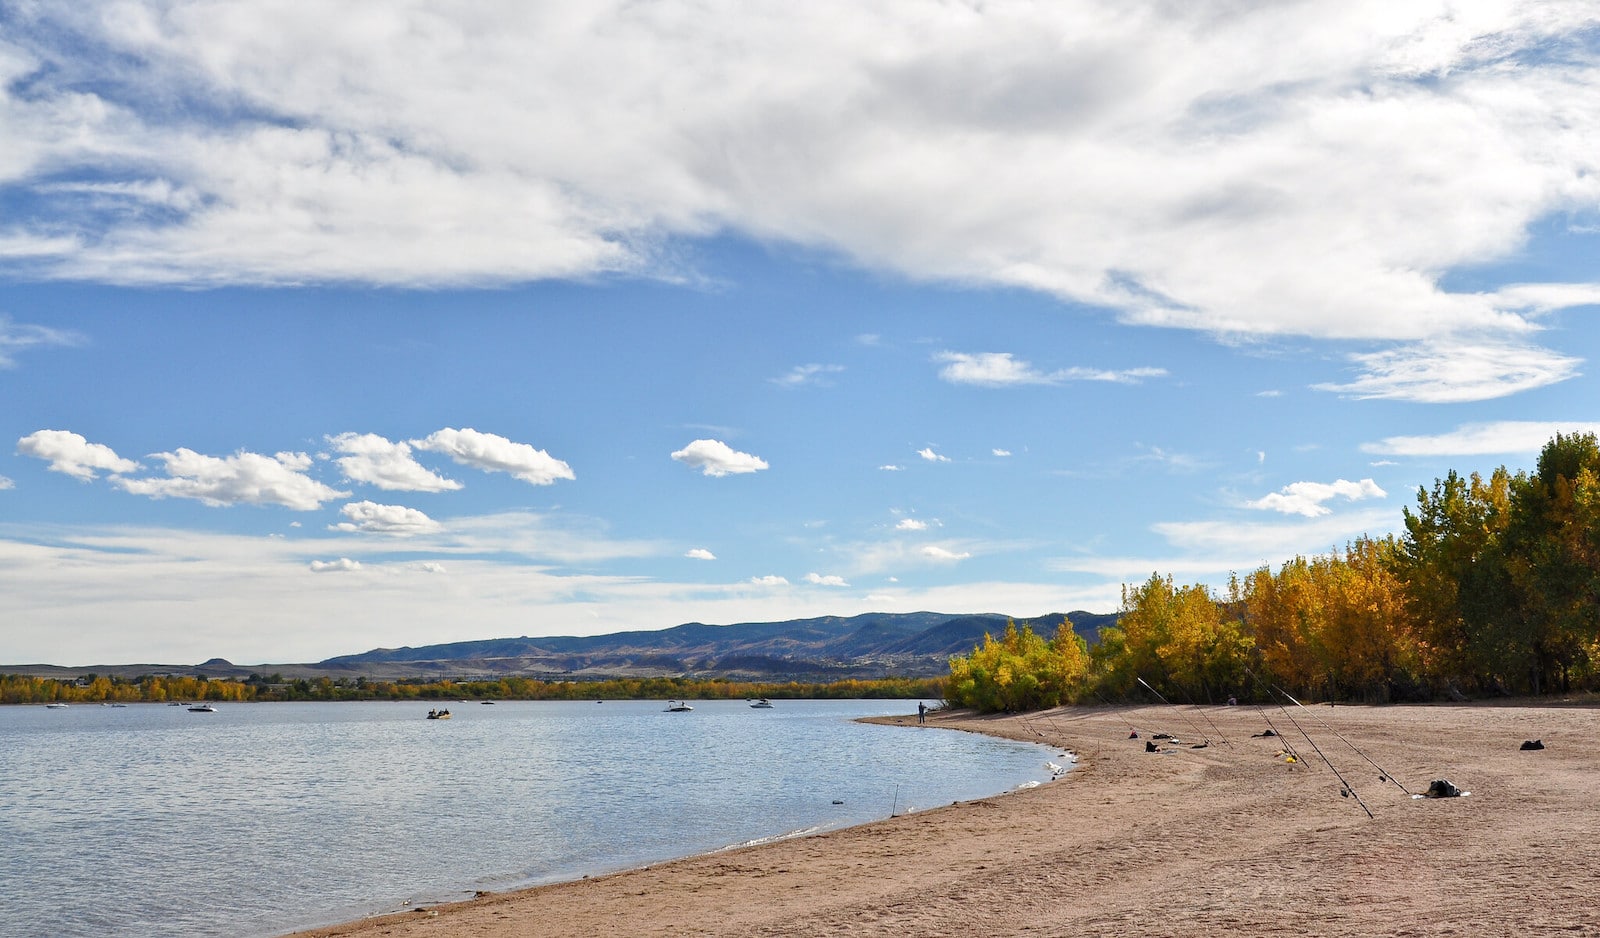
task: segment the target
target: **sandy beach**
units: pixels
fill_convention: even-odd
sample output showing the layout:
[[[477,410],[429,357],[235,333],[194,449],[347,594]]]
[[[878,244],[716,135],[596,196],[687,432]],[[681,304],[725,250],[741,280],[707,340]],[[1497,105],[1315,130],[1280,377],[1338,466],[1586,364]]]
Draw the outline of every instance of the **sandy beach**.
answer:
[[[315,938],[592,936],[1037,935],[1172,936],[1600,936],[1600,711],[1586,706],[1467,706],[1313,707],[1293,714],[1375,816],[1369,818],[1281,710],[1246,707],[1061,709],[1022,716],[980,717],[962,713],[931,713],[927,729],[904,717],[908,732],[974,731],[1042,742],[1080,757],[1072,772],[1038,788],[889,819],[857,828],[306,932]],[[1440,777],[1472,793],[1455,799],[1412,799]],[[1144,742],[1157,732],[1175,734],[1182,742],[1148,754]],[[1340,735],[1399,782],[1386,782]],[[1279,754],[1286,740],[1303,758],[1292,764]],[[1258,738],[1270,720],[1284,738]],[[1519,750],[1530,739],[1542,739],[1543,751]],[[1203,733],[1211,745],[1189,748]]]

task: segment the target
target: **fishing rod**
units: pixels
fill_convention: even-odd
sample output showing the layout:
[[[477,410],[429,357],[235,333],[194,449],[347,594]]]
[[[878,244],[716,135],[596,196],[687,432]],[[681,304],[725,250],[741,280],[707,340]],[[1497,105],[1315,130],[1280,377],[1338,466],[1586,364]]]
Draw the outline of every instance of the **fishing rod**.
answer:
[[[1379,765],[1345,737],[1320,717],[1316,717],[1318,722],[1370,765],[1380,773],[1378,780],[1382,782],[1391,782],[1408,795],[1414,794],[1389,772]],[[1286,691],[1276,685],[1270,685],[1272,689],[1293,703],[1298,707],[1315,716],[1314,712]]]
[[[1147,689],[1165,704],[1178,711],[1203,739],[1205,745],[1209,745],[1209,738],[1201,727],[1184,711],[1177,707],[1158,691],[1141,677],[1136,676],[1136,681]]]
[[[1181,683],[1174,682],[1189,704],[1212,728],[1216,733],[1219,740],[1225,745],[1232,745],[1206,711],[1199,706]]]
[[[1301,734],[1341,784],[1341,796],[1352,796],[1371,820],[1374,816],[1354,788],[1344,777],[1310,736],[1293,716],[1291,712],[1281,704],[1277,705],[1283,710],[1284,714]]]

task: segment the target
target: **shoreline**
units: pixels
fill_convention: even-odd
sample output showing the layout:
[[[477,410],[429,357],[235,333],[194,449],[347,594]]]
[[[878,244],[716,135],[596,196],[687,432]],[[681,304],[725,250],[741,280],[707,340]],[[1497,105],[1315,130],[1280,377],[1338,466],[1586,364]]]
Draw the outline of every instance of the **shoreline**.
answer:
[[[1283,740],[1252,737],[1268,725],[1256,707],[1205,708],[1218,733],[1206,749],[1185,748],[1198,727],[1176,707],[1065,708],[1010,717],[930,712],[928,727],[987,733],[1076,751],[1080,761],[1066,776],[1041,786],[812,835],[732,848],[630,870],[292,933],[301,938],[358,938],[457,935],[473,938],[586,935],[961,935],[965,934],[1274,935],[1435,935],[1507,933],[1600,935],[1592,910],[1592,885],[1600,876],[1600,774],[1588,747],[1600,723],[1595,707],[1565,702],[1539,706],[1441,705],[1317,708],[1295,715],[1376,817],[1370,820],[1302,740],[1303,761],[1290,765],[1274,754]],[[1414,794],[1443,777],[1474,794],[1467,798],[1417,800],[1377,774],[1338,738],[1341,734]],[[1142,745],[1156,732],[1174,733],[1186,742],[1156,755]],[[1265,715],[1293,740],[1292,722],[1274,710]],[[1522,739],[1543,738],[1545,752],[1519,752]],[[915,716],[873,719],[915,729]]]

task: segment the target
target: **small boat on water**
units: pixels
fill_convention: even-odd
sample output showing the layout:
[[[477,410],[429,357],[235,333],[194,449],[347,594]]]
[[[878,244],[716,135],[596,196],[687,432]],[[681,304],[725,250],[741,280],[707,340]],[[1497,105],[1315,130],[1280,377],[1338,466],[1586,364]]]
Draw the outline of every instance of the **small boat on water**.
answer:
[[[686,701],[669,700],[666,707],[664,708],[665,712],[685,712],[692,711],[693,707],[689,705]]]
[[[766,698],[762,698],[750,704],[750,707],[756,709],[772,709],[773,707],[772,703]]]
[[[58,702],[53,702],[43,705],[47,708],[52,709],[65,709],[69,707],[68,703]]]
[[[188,707],[189,712],[212,713],[218,712],[217,708],[212,705],[205,703],[201,703]]]
[[[451,719],[451,712],[447,709],[436,710],[430,709],[425,719],[434,720],[446,720]]]

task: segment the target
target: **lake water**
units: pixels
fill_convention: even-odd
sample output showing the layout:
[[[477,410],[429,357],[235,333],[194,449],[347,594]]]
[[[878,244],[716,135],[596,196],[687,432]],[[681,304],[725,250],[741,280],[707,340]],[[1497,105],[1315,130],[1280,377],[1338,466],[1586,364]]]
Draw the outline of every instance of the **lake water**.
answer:
[[[508,702],[452,705],[451,721],[424,720],[428,703],[223,704],[209,715],[169,705],[0,707],[0,936],[266,936],[384,911],[604,872],[800,833],[846,826],[1047,781],[1049,749],[961,732],[858,724],[857,716],[915,713],[915,701],[775,701],[773,710],[752,709],[743,701],[694,702],[693,713],[667,713],[660,701]]]

